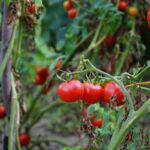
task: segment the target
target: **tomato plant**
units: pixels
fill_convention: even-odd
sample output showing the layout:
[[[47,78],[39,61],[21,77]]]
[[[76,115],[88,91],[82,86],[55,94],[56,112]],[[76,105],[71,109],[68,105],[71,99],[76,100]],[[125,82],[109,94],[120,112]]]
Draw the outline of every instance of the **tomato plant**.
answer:
[[[149,1],[135,0],[132,1],[124,0],[57,0],[46,1],[42,0],[25,0],[21,1],[9,0],[2,0],[0,3],[0,32],[1,36],[0,41],[0,90],[1,94],[0,105],[0,149],[18,150],[25,149],[46,149],[55,150],[59,149],[68,150],[82,150],[86,149],[95,150],[112,150],[127,149],[131,150],[136,149],[150,149],[149,129],[150,87],[150,37],[150,5]]]

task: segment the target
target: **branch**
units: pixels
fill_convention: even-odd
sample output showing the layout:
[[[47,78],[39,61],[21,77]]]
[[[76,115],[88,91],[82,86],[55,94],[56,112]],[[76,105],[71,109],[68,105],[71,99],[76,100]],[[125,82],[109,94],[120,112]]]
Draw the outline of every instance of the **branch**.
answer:
[[[150,106],[150,99],[148,99],[139,110],[134,112],[131,116],[130,119],[126,120],[124,123],[124,124],[118,133],[118,134],[114,140],[111,140],[110,144],[108,148],[108,150],[118,150],[121,143],[125,138],[126,137],[128,133],[134,125],[138,122],[141,117],[147,113]]]

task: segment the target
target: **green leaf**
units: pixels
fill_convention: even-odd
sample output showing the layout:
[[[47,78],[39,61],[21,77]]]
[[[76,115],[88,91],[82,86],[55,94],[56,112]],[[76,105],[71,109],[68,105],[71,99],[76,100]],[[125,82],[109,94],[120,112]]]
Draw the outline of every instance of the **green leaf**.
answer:
[[[9,5],[11,1],[12,0],[6,0],[6,4]]]
[[[42,0],[34,0],[35,5],[40,7],[44,7],[43,6]]]

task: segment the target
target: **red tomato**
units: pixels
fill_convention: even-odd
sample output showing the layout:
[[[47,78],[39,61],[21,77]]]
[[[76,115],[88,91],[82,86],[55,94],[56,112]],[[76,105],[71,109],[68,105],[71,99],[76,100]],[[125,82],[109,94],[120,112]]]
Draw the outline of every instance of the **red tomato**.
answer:
[[[100,127],[98,128],[102,127],[102,124],[103,122],[101,118],[98,119],[94,116],[93,115],[91,122],[94,127]]]
[[[27,146],[30,142],[30,136],[26,133],[21,133],[19,136],[19,140],[21,145],[23,146]]]
[[[147,12],[147,18],[148,26],[150,29],[150,7]]]
[[[77,12],[76,8],[72,8],[68,10],[68,17],[72,19],[76,17],[77,16]]]
[[[28,9],[28,11],[31,13],[29,14],[33,14],[35,11],[35,4],[32,4]]]
[[[72,1],[71,0],[67,0],[63,3],[63,7],[67,10],[71,9],[72,5]]]
[[[95,85],[91,83],[90,83],[87,82],[83,84],[84,88],[84,91],[83,98],[82,98],[85,103],[92,104],[99,102],[102,98],[102,96],[103,88],[99,85]]]
[[[119,86],[114,82],[109,82],[105,84],[103,90],[103,98],[106,103],[110,103],[112,98],[115,98],[118,106],[125,104],[124,103],[123,98],[124,100],[124,95],[120,87],[121,86]]]
[[[6,110],[4,106],[0,106],[0,119],[4,118],[6,115]]]
[[[105,44],[108,46],[113,46],[114,45],[116,40],[114,36],[112,35],[108,35],[110,36],[107,36],[105,40]]]
[[[128,2],[124,0],[120,1],[118,8],[119,10],[124,11],[128,8]]]
[[[117,106],[120,106],[124,104],[124,100],[123,102],[124,96],[124,92],[123,94],[122,90],[119,85],[115,83],[116,92],[116,96]]]
[[[68,102],[74,102],[81,99],[83,95],[84,91],[84,88],[82,83],[78,80],[70,80],[72,81],[62,83],[60,84],[57,90],[57,92],[59,96],[63,101]]]
[[[35,84],[38,85],[42,85],[45,81],[38,75],[36,75],[35,80]]]
[[[41,78],[43,78],[41,79],[45,82],[49,76],[49,72],[47,68],[45,67],[44,67],[36,74]]]

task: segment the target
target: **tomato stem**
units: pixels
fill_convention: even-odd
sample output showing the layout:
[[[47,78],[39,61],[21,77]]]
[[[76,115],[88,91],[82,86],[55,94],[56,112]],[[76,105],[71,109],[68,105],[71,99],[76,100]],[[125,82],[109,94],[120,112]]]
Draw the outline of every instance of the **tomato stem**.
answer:
[[[127,85],[124,87],[128,88],[139,85],[150,85],[150,81],[145,81],[147,82],[140,82]]]
[[[148,99],[139,110],[138,110],[133,113],[132,114],[130,118],[126,120],[120,130],[115,138],[116,139],[112,139],[109,145],[108,150],[118,150],[121,143],[125,138],[128,133],[131,129],[138,121],[145,113],[147,113],[150,106],[150,99]]]

